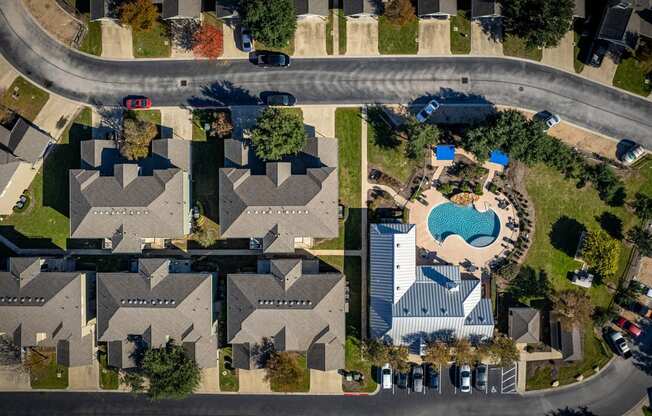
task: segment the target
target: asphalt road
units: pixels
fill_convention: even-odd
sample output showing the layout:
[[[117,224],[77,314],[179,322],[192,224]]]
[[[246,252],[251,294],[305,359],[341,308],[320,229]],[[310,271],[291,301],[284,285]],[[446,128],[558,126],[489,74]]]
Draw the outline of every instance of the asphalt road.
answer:
[[[244,60],[221,61],[137,60],[122,61],[98,59],[69,49],[51,38],[36,24],[18,0],[0,0],[0,51],[8,61],[34,81],[63,96],[94,105],[118,105],[126,95],[148,95],[157,106],[181,105],[207,106],[257,103],[261,91],[289,91],[303,104],[409,103],[415,100],[425,102],[430,95],[440,97],[445,104],[452,102],[488,103],[512,106],[538,111],[546,109],[560,114],[562,118],[584,127],[618,139],[633,139],[652,149],[652,102],[571,74],[535,63],[503,58],[459,56],[455,57],[430,57],[295,59],[289,69],[261,69]],[[475,111],[472,107],[459,111]]]

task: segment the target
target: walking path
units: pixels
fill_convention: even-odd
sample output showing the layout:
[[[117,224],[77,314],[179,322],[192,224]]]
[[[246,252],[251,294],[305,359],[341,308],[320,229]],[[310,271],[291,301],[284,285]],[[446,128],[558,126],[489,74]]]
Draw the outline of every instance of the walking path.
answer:
[[[366,199],[367,201],[368,184],[367,180],[368,176],[367,171],[367,152],[368,134],[367,111],[366,105],[361,108],[361,119],[362,124],[361,133],[361,173],[364,178],[361,185],[362,189],[361,196],[361,285],[361,335],[364,340],[368,335],[367,324],[368,320],[367,318],[368,288],[367,290],[368,278],[367,268],[368,262],[368,242],[367,237],[368,221]]]
[[[373,189],[379,189],[388,193],[395,201],[399,206],[404,207],[408,204],[409,201],[399,194],[392,188],[386,185],[380,184],[372,184],[371,187]]]

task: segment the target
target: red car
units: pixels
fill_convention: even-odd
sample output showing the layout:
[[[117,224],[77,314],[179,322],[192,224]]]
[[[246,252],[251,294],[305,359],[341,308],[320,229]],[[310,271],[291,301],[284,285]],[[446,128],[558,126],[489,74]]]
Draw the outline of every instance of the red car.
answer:
[[[631,335],[634,337],[639,337],[642,331],[640,327],[634,323],[628,320],[623,317],[619,317],[616,322],[616,325],[626,331]]]
[[[124,105],[128,110],[147,109],[151,107],[152,103],[150,99],[146,97],[127,97],[124,101]]]

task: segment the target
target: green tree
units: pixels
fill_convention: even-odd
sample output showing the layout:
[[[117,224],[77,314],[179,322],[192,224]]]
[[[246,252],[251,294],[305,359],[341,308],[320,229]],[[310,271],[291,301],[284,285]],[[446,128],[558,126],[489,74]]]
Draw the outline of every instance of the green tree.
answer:
[[[615,206],[622,205],[626,196],[623,182],[615,173],[613,169],[606,163],[602,163],[595,166],[591,171],[591,180],[594,184],[599,194],[601,200]]]
[[[506,31],[524,39],[529,48],[541,47],[555,47],[571,28],[574,11],[574,0],[501,0],[502,12]]]
[[[128,117],[123,120],[123,126],[122,139],[119,143],[120,153],[126,158],[130,160],[136,160],[144,158],[148,156],[150,143],[156,137],[158,133],[157,127],[154,123]]]
[[[390,22],[396,25],[403,25],[416,19],[415,10],[411,0],[391,0],[385,7],[384,16],[388,18]]]
[[[362,348],[362,352],[365,359],[370,362],[377,367],[381,367],[388,362],[389,356],[389,347],[390,346],[374,338],[363,341]]]
[[[493,362],[497,365],[504,367],[508,367],[520,359],[520,354],[516,347],[514,340],[503,335],[495,337],[491,342],[487,343],[487,354],[491,360]]]
[[[409,122],[407,127],[408,139],[406,150],[406,154],[409,158],[420,160],[424,158],[427,149],[430,149],[436,142],[437,144],[440,134],[439,128],[431,124],[419,123],[414,119]]]
[[[296,382],[297,379],[301,377],[303,371],[300,366],[297,359],[296,353],[288,352],[279,352],[273,351],[264,366],[266,371],[265,380],[280,385],[291,385]]]
[[[648,257],[652,257],[652,232],[649,231],[637,225],[628,231],[627,235],[627,239],[636,246],[642,255]]]
[[[454,351],[454,357],[455,363],[459,366],[465,364],[472,364],[476,362],[478,358],[478,354],[473,348],[468,338],[457,338],[453,345]]]
[[[265,161],[274,161],[279,160],[288,155],[296,155],[304,146],[306,142],[306,137],[301,114],[294,111],[272,107],[268,107],[258,119],[257,124],[252,133],[252,140],[256,154],[259,158]]]
[[[451,350],[450,346],[446,343],[442,341],[435,341],[428,344],[425,352],[424,361],[435,365],[444,367],[448,365],[451,360]]]
[[[122,4],[119,9],[119,18],[121,24],[131,26],[132,30],[135,31],[149,30],[159,20],[159,13],[156,7],[151,0],[134,0]]]
[[[174,341],[169,341],[163,348],[149,349],[145,352],[142,363],[143,374],[149,379],[148,395],[154,399],[182,399],[192,394],[199,384],[200,380],[200,371],[196,362],[188,357],[183,346],[175,344]]]
[[[240,5],[242,16],[242,24],[250,29],[254,38],[268,47],[273,48],[283,48],[288,46],[294,35],[297,25],[293,0],[241,0]]]
[[[636,193],[635,198],[632,204],[637,216],[644,221],[652,219],[652,198],[646,195],[639,192],[640,193]]]
[[[593,305],[590,296],[583,291],[576,289],[566,289],[559,292],[553,293],[551,297],[553,308],[559,315],[562,327],[566,330],[572,330],[574,324],[585,325],[591,322],[591,317],[593,313]]]
[[[606,232],[602,230],[590,231],[585,236],[581,251],[582,259],[586,261],[597,274],[606,279],[613,277],[617,271],[620,248],[617,241],[609,236]]]
[[[403,346],[399,346],[389,345],[388,348],[388,360],[387,360],[392,368],[400,372],[407,372],[410,366],[409,363],[409,352],[407,347]]]

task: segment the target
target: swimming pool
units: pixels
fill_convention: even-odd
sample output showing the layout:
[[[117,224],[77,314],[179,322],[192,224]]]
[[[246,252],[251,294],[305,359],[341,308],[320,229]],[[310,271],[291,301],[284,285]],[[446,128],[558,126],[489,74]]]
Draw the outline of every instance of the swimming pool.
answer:
[[[448,202],[435,206],[430,212],[428,218],[428,228],[431,234],[437,241],[442,242],[449,236],[455,234],[459,235],[470,245],[478,248],[485,247],[494,242],[499,234],[500,228],[500,222],[497,216],[491,209],[484,212],[477,211],[473,206],[463,206]]]

